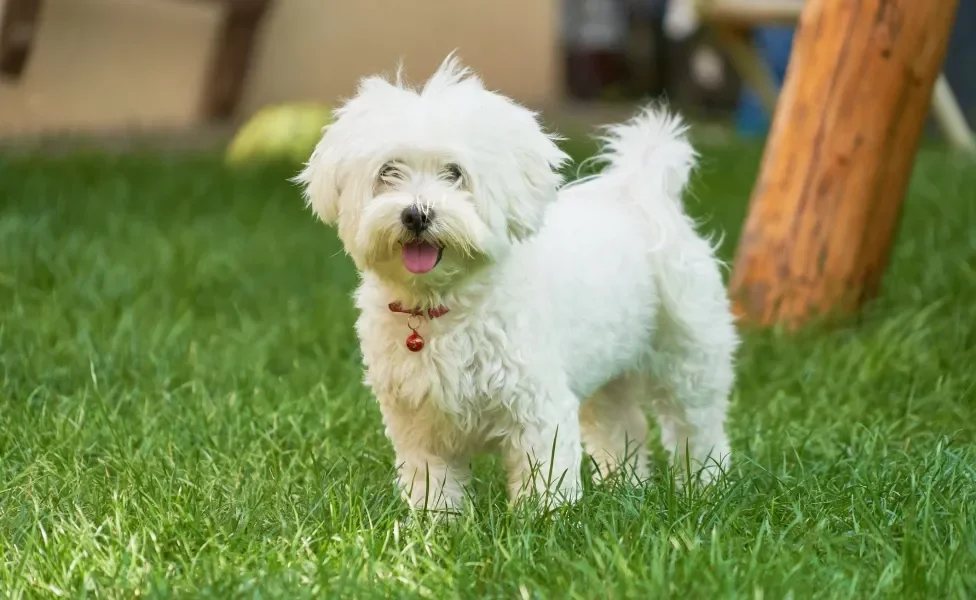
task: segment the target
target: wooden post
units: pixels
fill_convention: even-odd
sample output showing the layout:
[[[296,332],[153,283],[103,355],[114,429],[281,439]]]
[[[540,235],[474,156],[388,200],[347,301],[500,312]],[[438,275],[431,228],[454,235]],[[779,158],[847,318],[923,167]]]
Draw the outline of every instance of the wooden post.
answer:
[[[226,119],[233,115],[241,99],[255,44],[261,23],[270,5],[270,0],[224,0],[226,13],[217,39],[215,55],[212,61],[203,97],[203,112],[206,118],[215,119]]]
[[[751,38],[751,30],[747,28],[741,28],[724,25],[715,28],[716,35],[734,68],[739,74],[743,83],[750,87],[757,96],[764,109],[771,115],[775,112],[779,91],[779,87],[771,70],[761,56]]]
[[[42,4],[41,0],[0,0],[0,76],[16,79],[21,76],[31,52],[35,36]]]
[[[729,290],[734,307],[744,322],[762,325],[782,323],[793,329],[814,317],[851,313],[876,294],[888,258],[919,141],[946,48],[958,0],[807,0],[797,31],[790,62],[737,253]]]

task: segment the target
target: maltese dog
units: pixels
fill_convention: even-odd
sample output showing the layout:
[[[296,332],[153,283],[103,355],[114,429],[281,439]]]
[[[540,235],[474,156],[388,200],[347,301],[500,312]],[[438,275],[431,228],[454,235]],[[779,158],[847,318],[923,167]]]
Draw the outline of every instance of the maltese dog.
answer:
[[[324,223],[332,225],[362,276],[354,298],[360,313],[356,324],[368,386],[379,402],[387,435],[396,454],[399,489],[411,508],[452,512],[462,508],[473,453],[495,451],[504,459],[512,502],[537,493],[557,504],[579,498],[584,447],[594,461],[597,478],[618,470],[639,481],[648,476],[648,409],[657,419],[676,471],[693,475],[697,483],[710,481],[727,467],[730,447],[724,430],[738,338],[714,249],[682,209],[682,193],[697,158],[681,118],[654,107],[643,110],[629,122],[608,127],[603,138],[602,173],[564,185],[559,172],[568,159],[530,110],[491,90],[451,55],[420,88],[375,76],[362,79],[355,95],[340,107],[296,180],[309,206]]]

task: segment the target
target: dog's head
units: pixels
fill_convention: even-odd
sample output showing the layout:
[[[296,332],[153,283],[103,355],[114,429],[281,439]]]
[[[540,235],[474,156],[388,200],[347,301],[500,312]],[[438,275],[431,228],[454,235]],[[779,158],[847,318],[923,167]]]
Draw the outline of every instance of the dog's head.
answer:
[[[561,181],[557,171],[567,157],[540,126],[534,113],[505,97],[485,89],[481,81],[450,56],[420,89],[407,88],[399,76],[394,83],[375,76],[361,81],[356,95],[339,108],[302,172],[295,178],[304,188],[307,203],[324,223],[337,225],[339,236],[358,268],[400,284],[433,288],[448,286],[479,266],[503,259],[512,245],[525,239],[539,229],[546,205],[554,200]]]

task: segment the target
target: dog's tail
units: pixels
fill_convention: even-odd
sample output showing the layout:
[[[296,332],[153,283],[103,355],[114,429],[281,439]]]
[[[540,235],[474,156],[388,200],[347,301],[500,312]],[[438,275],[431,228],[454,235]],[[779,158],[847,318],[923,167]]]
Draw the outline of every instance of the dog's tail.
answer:
[[[623,197],[653,210],[659,216],[662,209],[683,212],[683,195],[691,173],[697,162],[698,155],[687,137],[688,127],[681,117],[660,105],[650,105],[626,122],[605,127],[603,135],[598,138],[602,143],[602,149],[593,160],[605,166],[602,173],[603,178],[625,186]]]
[[[606,192],[606,201],[626,203],[646,219],[651,250],[649,257],[659,281],[662,302],[671,322],[687,330],[696,330],[692,321],[702,316],[724,311],[727,302],[716,252],[719,240],[700,235],[695,221],[685,210],[683,199],[690,176],[697,163],[698,155],[688,138],[688,127],[681,117],[657,104],[645,108],[628,121],[606,127],[602,137],[603,147],[596,160],[604,164],[603,172],[595,177],[595,186],[601,181],[612,188]]]
[[[659,104],[652,104],[645,107],[629,120],[622,123],[606,126],[598,139],[602,144],[601,151],[590,160],[604,167],[601,173],[574,181],[571,186],[591,181],[612,187],[605,195],[609,201],[620,202],[631,205],[646,219],[661,247],[684,240],[697,245],[692,239],[698,235],[695,222],[685,211],[683,199],[691,173],[697,164],[698,154],[688,139],[688,126],[680,116]]]

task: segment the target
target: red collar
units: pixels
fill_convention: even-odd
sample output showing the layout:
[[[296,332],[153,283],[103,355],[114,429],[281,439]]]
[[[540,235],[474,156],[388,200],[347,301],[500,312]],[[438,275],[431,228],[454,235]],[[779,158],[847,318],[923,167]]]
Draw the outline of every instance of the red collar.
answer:
[[[441,305],[424,310],[420,308],[404,309],[400,302],[393,302],[389,304],[389,310],[392,312],[407,314],[414,316],[426,316],[430,319],[435,319],[448,313],[449,309],[445,306]]]

